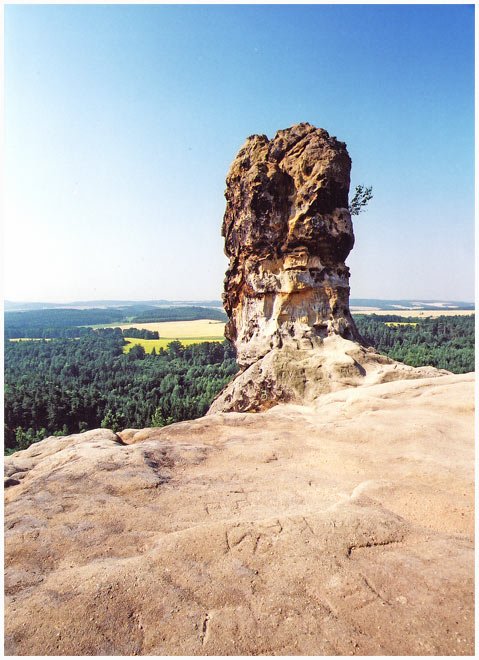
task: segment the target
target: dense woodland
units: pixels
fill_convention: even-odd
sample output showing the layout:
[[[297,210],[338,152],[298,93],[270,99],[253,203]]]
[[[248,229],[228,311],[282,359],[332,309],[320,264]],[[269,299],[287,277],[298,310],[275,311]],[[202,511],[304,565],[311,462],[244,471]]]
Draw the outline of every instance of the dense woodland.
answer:
[[[474,371],[474,335],[475,319],[473,315],[463,316],[442,316],[431,318],[402,317],[395,315],[385,315],[381,316],[373,315],[355,315],[354,319],[361,335],[368,343],[379,351],[396,360],[415,367],[429,365],[448,370],[454,373],[465,373]],[[399,325],[386,325],[392,323]]]
[[[172,342],[167,349],[148,356],[140,345],[134,346],[127,355],[122,352],[125,344],[124,332],[133,337],[131,329],[123,332],[118,328],[96,330],[84,328],[85,332],[75,338],[39,339],[35,341],[5,341],[5,437],[7,451],[24,448],[35,441],[52,434],[63,435],[103,426],[115,430],[131,427],[159,426],[203,415],[216,395],[237,371],[233,348],[229,343],[210,342],[184,347],[178,342]],[[430,365],[461,373],[474,371],[474,316],[441,317],[426,319],[395,316],[359,315],[354,318],[364,339],[381,352],[413,366]],[[44,328],[37,326],[38,337],[42,337]],[[138,336],[143,337],[143,329],[138,329]]]

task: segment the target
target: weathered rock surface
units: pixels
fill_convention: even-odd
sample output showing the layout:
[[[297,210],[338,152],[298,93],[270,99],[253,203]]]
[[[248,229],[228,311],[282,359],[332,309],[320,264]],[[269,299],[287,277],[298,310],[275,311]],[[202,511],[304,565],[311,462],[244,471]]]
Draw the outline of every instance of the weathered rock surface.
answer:
[[[227,177],[226,197],[227,203],[222,229],[229,266],[225,278],[224,305],[229,318],[224,334],[235,344],[241,372],[215,401],[210,411],[261,411],[281,402],[303,403],[305,391],[309,400],[322,393],[357,384],[367,375],[371,381],[373,371],[378,377],[377,382],[394,377],[402,370],[401,378],[417,378],[434,374],[431,370],[416,371],[385,359],[364,347],[349,310],[349,270],[344,262],[355,242],[348,204],[351,161],[345,145],[322,129],[304,123],[279,131],[271,141],[265,135],[254,135],[248,138],[233,163]],[[332,345],[337,364],[331,363]]]
[[[240,373],[228,384],[211,405],[208,414],[233,411],[253,412],[266,410],[280,402],[307,403],[314,401],[317,397],[327,393],[369,384],[378,384],[397,380],[428,378],[450,374],[445,370],[440,370],[430,366],[417,368],[408,366],[376,353],[371,349],[337,335],[332,335],[322,340],[322,345],[315,348],[297,348],[290,346],[271,350],[262,358]]]
[[[344,143],[339,142],[325,131],[304,123],[281,131],[271,141],[264,135],[251,135],[239,152],[228,173],[226,193],[227,204],[222,230],[225,241],[225,250],[230,262],[225,281],[224,304],[230,319],[226,329],[226,336],[236,344],[239,364],[247,367],[272,349],[287,345],[309,347],[321,345],[321,338],[333,333],[350,339],[359,337],[349,312],[349,272],[344,262],[355,242],[348,205],[351,161]]]
[[[8,480],[5,514],[6,532],[6,653],[14,655],[311,655],[470,655],[474,654],[473,383],[472,374],[365,385],[326,394],[307,406],[279,405],[266,412],[217,414],[159,429],[128,430],[118,436],[105,429],[63,438],[49,438],[5,460]]]

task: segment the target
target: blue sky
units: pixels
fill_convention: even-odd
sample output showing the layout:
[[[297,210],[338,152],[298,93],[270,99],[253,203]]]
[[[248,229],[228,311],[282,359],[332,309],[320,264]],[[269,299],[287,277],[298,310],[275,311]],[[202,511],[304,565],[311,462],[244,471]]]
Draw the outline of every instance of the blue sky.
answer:
[[[366,212],[355,218],[356,245],[349,259],[352,297],[474,299],[474,7],[467,5],[12,5],[5,8],[5,297],[12,300],[137,299],[203,299],[220,297],[226,264],[220,230],[224,207],[224,181],[229,166],[248,134],[264,133],[272,137],[277,130],[305,120],[346,142],[353,161],[352,182],[373,185],[374,198]]]

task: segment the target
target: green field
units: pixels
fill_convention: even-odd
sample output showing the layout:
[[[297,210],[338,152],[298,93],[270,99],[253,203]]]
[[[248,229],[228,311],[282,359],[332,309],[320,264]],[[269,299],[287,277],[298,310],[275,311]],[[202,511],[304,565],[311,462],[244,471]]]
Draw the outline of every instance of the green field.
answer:
[[[125,340],[129,343],[123,347],[123,353],[128,353],[134,345],[140,345],[144,348],[146,353],[151,353],[154,347],[158,354],[160,348],[166,349],[169,344],[174,341],[180,341],[183,346],[187,346],[193,344],[203,343],[208,341],[213,342],[220,342],[224,340],[224,337],[201,337],[195,337],[183,338],[176,340],[172,338],[148,339],[129,338],[125,336]]]

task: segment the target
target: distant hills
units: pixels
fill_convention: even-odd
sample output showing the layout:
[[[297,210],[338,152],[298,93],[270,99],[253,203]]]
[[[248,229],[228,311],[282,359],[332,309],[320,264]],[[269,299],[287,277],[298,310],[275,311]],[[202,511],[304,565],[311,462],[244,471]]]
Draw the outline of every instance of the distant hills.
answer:
[[[142,310],[146,311],[155,308],[178,306],[179,307],[199,306],[202,307],[216,307],[222,309],[223,305],[221,300],[201,300],[187,301],[153,300],[140,301],[124,300],[102,300],[76,301],[64,303],[34,302],[19,302],[4,300],[4,311],[24,311],[50,309],[63,309],[122,308],[134,307],[137,310]]]
[[[461,310],[474,310],[475,306],[474,302],[439,300],[409,299],[392,300],[374,299],[357,299],[351,298],[350,303],[351,311],[355,311],[355,308],[376,308],[379,310],[396,311],[401,310],[409,310],[413,311],[422,310],[432,311]]]
[[[223,305],[221,300],[199,300],[181,301],[160,299],[156,300],[137,301],[127,300],[102,300],[76,301],[65,303],[33,302],[26,302],[4,301],[4,312],[55,309],[85,309],[100,308],[104,309],[115,308],[134,308],[135,313],[151,311],[152,309],[166,307],[187,307],[191,306],[222,309]],[[351,310],[356,312],[355,308],[375,308],[379,310],[393,311],[402,310],[429,310],[433,311],[450,310],[474,310],[476,305],[472,302],[461,301],[439,300],[405,299],[393,300],[356,298],[351,298],[350,303]]]

